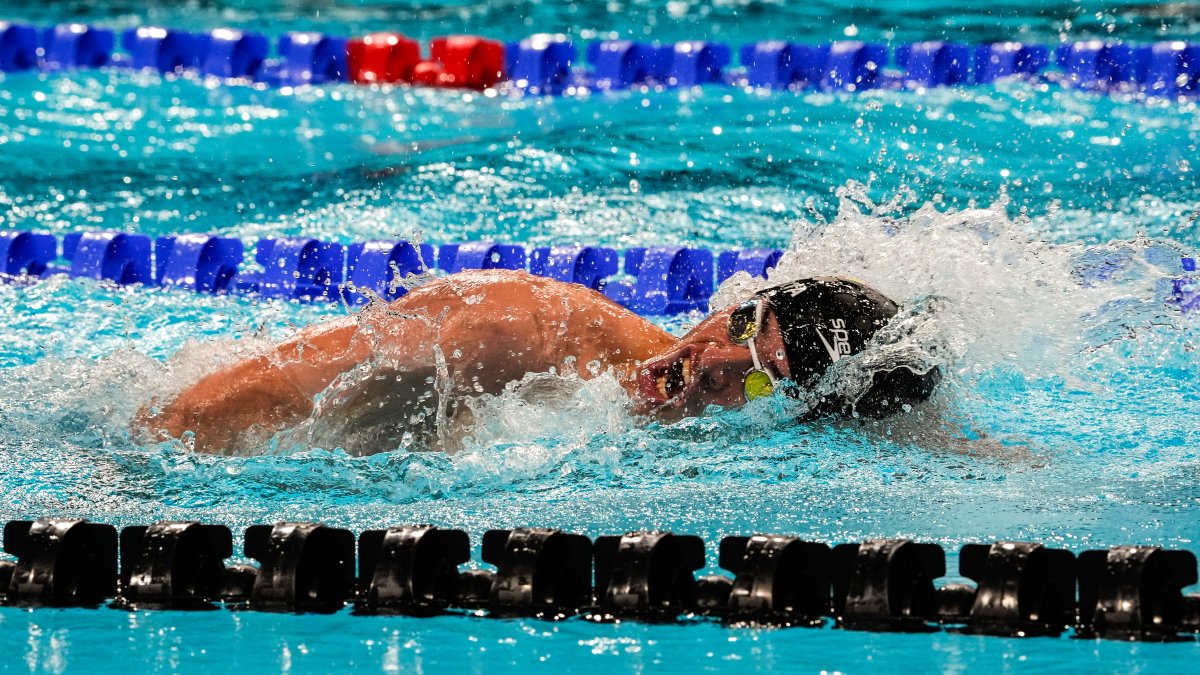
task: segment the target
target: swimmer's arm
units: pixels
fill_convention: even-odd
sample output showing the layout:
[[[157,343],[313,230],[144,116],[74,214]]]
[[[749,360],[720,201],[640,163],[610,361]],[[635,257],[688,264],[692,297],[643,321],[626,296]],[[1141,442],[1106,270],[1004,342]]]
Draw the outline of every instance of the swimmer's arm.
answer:
[[[203,452],[227,452],[248,432],[258,431],[268,436],[288,424],[299,422],[312,412],[314,397],[339,375],[370,356],[371,346],[359,336],[358,325],[351,316],[334,322],[311,327],[262,355],[252,357],[204,377],[157,411],[148,406],[139,413],[134,426],[149,430],[156,439],[163,432],[173,438],[181,438],[188,430],[194,433],[194,449]]]

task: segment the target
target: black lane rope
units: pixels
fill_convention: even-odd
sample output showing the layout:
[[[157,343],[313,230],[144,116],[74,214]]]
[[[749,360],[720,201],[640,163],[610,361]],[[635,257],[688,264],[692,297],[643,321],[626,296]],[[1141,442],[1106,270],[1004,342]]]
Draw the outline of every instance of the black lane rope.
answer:
[[[458,569],[471,558],[467,532],[422,525],[353,532],[316,523],[289,522],[251,526],[244,531],[244,554],[259,565],[226,565],[234,550],[229,527],[195,522],[167,522],[123,528],[76,519],[44,518],[34,521],[9,521],[4,528],[4,550],[17,561],[0,561],[0,587],[5,605],[25,608],[110,606],[132,610],[199,610],[219,607],[269,612],[333,613],[352,605],[354,614],[428,616],[447,613],[552,619],[580,616],[597,622],[631,620],[658,622],[714,620],[730,625],[835,627],[851,630],[903,632],[951,631],[1012,637],[1057,636],[1072,630],[1075,637],[1164,642],[1200,635],[1200,594],[1184,595],[1181,590],[1197,582],[1197,558],[1192,552],[1152,546],[1120,546],[1078,554],[1032,542],[967,543],[959,553],[959,573],[975,583],[934,585],[948,571],[942,546],[902,539],[878,539],[832,546],[783,535],[728,536],[719,542],[718,565],[732,576],[694,576],[705,564],[705,544],[699,537],[665,532],[636,532],[594,539],[549,528],[490,530],[482,536],[481,559],[496,569]]]

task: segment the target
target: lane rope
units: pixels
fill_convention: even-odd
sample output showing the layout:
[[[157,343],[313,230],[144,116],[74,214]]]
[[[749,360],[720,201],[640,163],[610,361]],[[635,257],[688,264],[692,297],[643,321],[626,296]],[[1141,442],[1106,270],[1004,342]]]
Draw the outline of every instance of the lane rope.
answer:
[[[246,261],[246,244],[239,239],[201,234],[164,235],[153,239],[147,235],[109,231],[73,232],[60,238],[50,233],[11,230],[0,232],[0,281],[26,283],[57,274],[127,285],[169,286],[204,294],[252,294],[267,298],[304,302],[342,302],[352,305],[365,304],[370,294],[388,302],[406,294],[405,280],[412,276],[482,269],[514,269],[592,288],[634,312],[648,316],[707,311],[715,287],[737,273],[763,278],[777,265],[784,251],[765,247],[716,251],[700,247],[671,246],[635,247],[620,251],[608,247],[583,245],[534,247],[483,241],[439,245],[405,240],[354,242],[346,245],[313,238],[265,238],[254,242],[252,258]],[[1180,261],[1180,277],[1168,280],[1162,300],[1186,313],[1200,312],[1200,285],[1194,277],[1195,259],[1187,256]]]
[[[1021,77],[1092,91],[1139,93],[1151,97],[1175,98],[1200,96],[1200,44],[1178,40],[1143,44],[1090,40],[1050,46],[1012,41],[976,44],[930,41],[894,45],[856,41],[809,44],[777,40],[755,42],[739,47],[712,41],[683,41],[665,44],[623,40],[594,41],[585,45],[583,62],[575,44],[564,35],[542,34],[507,43],[476,35],[437,36],[425,46],[399,32],[379,32],[352,38],[312,32],[288,32],[272,41],[263,33],[224,28],[202,33],[147,25],[118,32],[106,27],[72,23],[44,27],[0,21],[0,72],[59,71],[113,67],[172,73],[191,73],[226,81],[285,87],[345,82],[475,89],[504,88],[533,95],[568,95],[642,87],[689,87],[707,85],[796,90],[863,91],[878,89],[960,87],[988,84],[1004,78]]]
[[[974,583],[934,584],[948,572],[942,546],[903,539],[876,539],[833,546],[785,535],[726,536],[718,543],[718,566],[731,575],[694,576],[706,564],[705,544],[699,537],[660,531],[642,531],[594,538],[550,528],[491,530],[482,535],[480,559],[495,569],[459,569],[472,558],[467,532],[422,525],[373,529],[359,533],[307,521],[248,526],[243,535],[244,554],[259,565],[226,564],[233,553],[233,532],[223,525],[173,521],[123,528],[76,519],[44,518],[34,521],[9,521],[4,528],[4,550],[17,560],[0,562],[0,587],[5,605],[28,608],[111,605],[128,610],[201,610],[223,606],[257,611],[332,613],[353,605],[354,613],[423,616],[457,613],[494,617],[584,618],[594,621],[638,620],[660,622],[713,619],[732,625],[823,626],[865,631],[930,632],[940,629],[1008,637],[1057,636],[1072,630],[1075,637],[1166,642],[1200,634],[1200,594],[1182,595],[1182,589],[1197,582],[1197,558],[1192,552],[1152,546],[1118,546],[1076,554],[1038,543],[1003,541],[962,546],[958,573]]]

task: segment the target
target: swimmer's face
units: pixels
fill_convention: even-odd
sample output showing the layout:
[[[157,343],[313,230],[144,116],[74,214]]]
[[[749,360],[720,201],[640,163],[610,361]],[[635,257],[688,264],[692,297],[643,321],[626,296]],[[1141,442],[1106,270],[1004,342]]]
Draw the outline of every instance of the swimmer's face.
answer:
[[[700,414],[706,406],[739,407],[746,402],[744,379],[754,366],[749,345],[735,343],[729,333],[730,314],[743,303],[739,303],[711,315],[680,339],[665,353],[644,362],[638,370],[636,401],[638,412],[673,419]],[[763,326],[754,340],[761,364],[778,379],[790,378],[782,336],[772,312],[768,309],[764,314]]]

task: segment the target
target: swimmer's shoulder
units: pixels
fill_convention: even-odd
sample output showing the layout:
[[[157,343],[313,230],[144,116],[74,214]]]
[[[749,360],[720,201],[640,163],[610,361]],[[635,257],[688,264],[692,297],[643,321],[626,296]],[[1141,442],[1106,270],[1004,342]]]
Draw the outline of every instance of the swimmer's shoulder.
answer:
[[[423,304],[444,299],[448,301],[485,298],[495,301],[516,301],[527,299],[544,301],[550,298],[569,298],[592,302],[612,303],[609,299],[598,292],[578,284],[568,283],[533,274],[523,270],[492,269],[488,270],[468,270],[443,277],[422,285],[396,301],[396,305]]]
[[[418,315],[440,323],[453,317],[455,321],[476,326],[497,323],[512,327],[514,322],[525,324],[536,332],[538,326],[554,324],[554,332],[588,333],[600,335],[626,334],[638,336],[662,333],[647,320],[631,312],[596,290],[577,284],[558,281],[519,270],[471,270],[439,278],[411,291],[389,305],[385,316]]]

